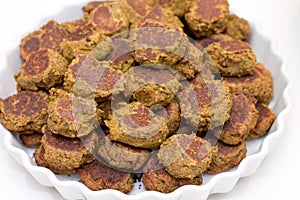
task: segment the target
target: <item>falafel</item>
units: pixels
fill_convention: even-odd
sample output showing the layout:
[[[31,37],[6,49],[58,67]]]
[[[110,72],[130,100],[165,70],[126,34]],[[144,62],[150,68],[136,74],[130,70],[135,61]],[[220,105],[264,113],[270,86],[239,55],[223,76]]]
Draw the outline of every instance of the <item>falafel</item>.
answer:
[[[121,3],[116,1],[112,1],[108,2],[104,2],[98,5],[95,9],[91,11],[89,16],[88,18],[88,22],[90,23],[101,33],[108,36],[111,36],[117,33],[120,33],[124,31],[128,31],[129,27],[129,21],[123,10],[121,8]]]
[[[105,122],[106,126],[110,129],[109,139],[127,144],[137,148],[154,149],[159,147],[166,139],[169,132],[167,125],[164,118],[158,115],[153,113],[150,109],[146,107],[142,104],[138,102],[132,102],[134,103],[120,105],[120,107],[115,110],[113,114],[113,119]]]
[[[219,141],[214,145],[217,147],[217,151],[213,154],[212,159],[212,161],[209,168],[207,169],[206,173],[211,174],[218,174],[226,171],[238,165],[246,156],[246,154],[247,150],[245,141],[241,141],[239,144],[235,145],[229,145],[224,143],[220,141]]]
[[[96,108],[97,104],[94,100],[77,97],[63,90],[50,89],[50,101],[48,107],[48,115],[47,123],[50,130],[55,134],[60,134],[66,137],[72,138],[81,137],[89,134],[93,130],[95,129],[98,124],[97,113],[102,111]]]
[[[139,172],[139,169],[141,169],[150,157],[150,151],[148,150],[131,147],[131,146],[116,142],[112,141],[108,138],[110,136],[106,136],[104,137],[100,137],[97,149],[97,153],[100,157],[101,160],[103,160],[111,167],[120,169],[121,171],[126,170],[130,170],[135,173]]]
[[[214,34],[209,37],[199,40],[196,41],[201,45],[201,46],[205,48],[209,46],[211,44],[222,41],[227,41],[234,40],[231,36],[224,34]]]
[[[49,49],[59,52],[57,53],[61,53],[62,51],[61,45],[63,40],[66,36],[68,33],[67,29],[62,26],[57,22],[53,20],[50,21],[46,23],[41,29],[32,33],[31,33],[23,39],[22,38],[20,49],[21,57],[23,61],[26,61],[28,56],[32,53],[37,51],[41,49]]]
[[[39,146],[40,146],[42,137],[43,137],[43,133],[33,132],[29,134],[27,133],[28,134],[23,134],[20,132],[18,132],[19,136],[20,139],[25,146],[29,148],[35,148]]]
[[[170,193],[174,191],[178,188],[185,185],[202,185],[202,175],[193,179],[176,179],[169,174],[159,162],[159,159],[157,158],[157,154],[154,154],[148,161],[144,168],[144,172],[142,177],[142,181],[147,191],[148,190],[156,191],[164,193]]]
[[[36,163],[40,166],[48,168],[55,173],[60,174],[72,174],[76,173],[77,169],[84,164],[92,162],[94,159],[94,152],[97,141],[97,135],[93,133],[89,135],[82,138],[71,139],[57,134],[52,133],[46,125],[43,129],[44,134],[41,141],[41,146],[35,151],[34,155]]]
[[[85,54],[94,53],[94,54],[98,53],[97,57],[104,58],[106,57],[110,50],[110,46],[106,44],[106,49],[101,49],[104,51],[97,51],[96,49],[102,45],[107,42],[107,43],[110,42],[110,38],[93,29],[92,27],[85,25],[87,26],[75,26],[74,30],[71,31],[64,39],[62,43],[62,49],[64,57],[68,59],[68,60],[72,60],[79,54]]]
[[[190,135],[178,134],[171,137],[165,142],[162,144],[160,149],[158,153],[158,158],[165,168],[167,172],[175,178],[186,179],[192,179],[201,175],[209,166],[211,162],[212,156],[215,149],[211,147],[210,143],[194,134]]]
[[[273,112],[268,106],[261,102],[257,102],[256,105],[256,109],[258,110],[259,114],[259,116],[255,128],[250,131],[246,138],[247,140],[252,139],[258,138],[264,136],[268,131],[272,125],[276,118],[276,113]]]
[[[130,173],[122,172],[108,167],[99,161],[95,159],[92,163],[86,164],[81,168],[78,171],[81,177],[80,182],[87,186],[90,190],[97,191],[107,189],[114,189],[122,192],[126,194],[130,192],[133,189],[134,185],[134,181]]]
[[[22,66],[20,72],[15,75],[15,79],[19,87],[23,89],[35,91],[42,89],[48,90],[52,87],[58,85],[62,83],[65,72],[67,71],[68,61],[57,52],[50,49],[42,49],[30,54],[30,55]]]
[[[257,63],[253,73],[253,75],[250,75],[242,77],[223,77],[223,79],[225,83],[230,89],[231,93],[235,93],[242,92],[249,93],[254,97],[260,101],[266,104],[269,104],[274,95],[273,88],[272,74],[261,64]]]
[[[230,14],[228,17],[228,20],[225,33],[233,38],[237,39],[238,40],[246,40],[247,36],[249,36],[251,29],[249,24],[245,19],[241,18],[234,14]]]
[[[110,67],[110,63],[97,61],[95,58],[92,58],[87,55],[78,55],[72,62],[69,66],[64,78],[64,84],[67,91],[79,96],[86,98],[94,98],[98,102],[102,102],[108,100],[112,93],[115,85],[123,75],[123,73]]]
[[[198,38],[208,37],[213,34],[217,34],[222,33],[225,29],[227,24],[229,12],[229,4],[227,0],[196,0],[192,1],[186,14],[185,15],[185,19],[188,27],[194,35]]]
[[[2,125],[6,128],[11,131],[33,131],[40,132],[42,128],[46,123],[48,112],[47,114],[48,95],[44,93],[40,92],[22,91],[5,99],[4,100],[0,99],[0,121]]]
[[[214,135],[220,140],[226,144],[233,145],[238,145],[241,141],[245,140],[250,131],[253,130],[257,122],[258,116],[258,112],[255,105],[256,105],[257,100],[252,96],[241,93],[238,94],[234,94],[232,98],[233,103],[232,105],[231,114],[229,120],[222,126],[218,127],[213,130]]]
[[[248,75],[252,75],[256,65],[256,57],[250,45],[243,41],[235,40],[231,40],[227,41],[221,40],[223,41],[216,42],[209,45],[206,50],[209,54],[214,62],[217,68],[223,76],[236,76],[240,77]]]

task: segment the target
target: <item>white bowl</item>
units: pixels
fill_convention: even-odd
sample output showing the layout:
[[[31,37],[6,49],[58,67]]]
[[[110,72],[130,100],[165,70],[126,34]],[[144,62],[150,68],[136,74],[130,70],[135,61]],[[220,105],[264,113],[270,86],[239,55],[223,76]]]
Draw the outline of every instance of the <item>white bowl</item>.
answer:
[[[70,177],[61,175],[55,175],[48,169],[36,166],[32,158],[33,150],[24,147],[17,137],[8,131],[0,125],[0,131],[4,136],[4,146],[9,152],[40,184],[56,188],[65,199],[96,199],[125,200],[153,200],[151,199],[163,200],[170,199],[175,200],[179,199],[184,200],[192,199],[205,200],[210,194],[217,193],[225,193],[230,191],[241,177],[249,176],[255,172],[265,158],[276,144],[284,130],[284,119],[291,105],[288,94],[291,82],[285,71],[285,64],[284,60],[277,52],[274,47],[273,42],[263,35],[253,23],[252,26],[252,33],[250,38],[250,42],[258,58],[259,62],[263,63],[272,73],[274,80],[275,97],[269,106],[277,113],[278,117],[271,129],[268,135],[262,138],[247,142],[248,153],[246,158],[241,162],[239,166],[227,172],[212,176],[210,175],[204,175],[204,184],[201,186],[184,186],[169,194],[165,194],[149,191],[144,191],[143,188],[139,189],[139,182],[129,196],[118,191],[112,190],[92,191],[82,184],[78,182],[79,176],[75,175]],[[15,84],[12,77],[19,69],[20,64],[18,46],[12,50],[7,52],[6,56],[7,60],[5,67],[0,69],[0,77],[2,88],[0,86],[0,97],[3,98],[15,93]],[[75,18],[71,15],[79,12],[62,12],[52,18],[58,20]],[[33,26],[32,30],[39,28]],[[76,8],[81,9],[81,5]],[[76,7],[72,6],[73,10]]]

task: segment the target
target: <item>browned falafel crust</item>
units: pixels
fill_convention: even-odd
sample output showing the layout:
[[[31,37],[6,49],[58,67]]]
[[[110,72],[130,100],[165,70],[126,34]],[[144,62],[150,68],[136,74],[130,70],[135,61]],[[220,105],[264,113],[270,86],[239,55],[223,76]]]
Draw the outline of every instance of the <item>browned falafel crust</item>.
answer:
[[[235,145],[239,144],[243,140],[245,140],[250,131],[254,128],[257,122],[258,112],[255,105],[257,101],[254,97],[240,93],[232,96],[233,103],[232,106],[231,115],[228,121],[224,125],[213,130],[216,137],[223,142],[230,145]]]
[[[97,149],[97,152],[101,159],[103,159],[109,166],[123,170],[130,170],[134,172],[138,172],[138,170],[142,168],[149,158],[150,156],[150,151],[148,150],[131,147],[131,146],[116,142],[112,141],[106,136],[107,137],[100,137]]]
[[[68,33],[67,29],[59,24],[59,23],[53,20],[51,20],[46,24],[39,30],[32,33],[31,33],[23,39],[22,39],[20,47],[21,58],[25,61],[30,54],[44,48],[49,49],[51,49],[58,52],[59,53],[63,52],[62,51],[61,45],[65,37]]]
[[[153,149],[158,148],[166,139],[169,132],[167,125],[164,118],[154,113],[148,108],[142,104],[137,102],[134,102],[127,105],[122,106],[115,111],[115,117],[111,120],[105,122],[110,131],[109,137],[111,140],[121,142],[138,148]]]
[[[0,121],[4,127],[11,131],[33,131],[40,132],[42,128],[46,123],[47,117],[47,113],[48,95],[41,92],[23,91],[4,99],[5,100],[0,99]]]
[[[80,139],[72,139],[64,137],[63,136],[51,133],[51,132],[46,125],[43,129],[44,134],[41,141],[41,145],[34,154],[36,162],[40,166],[46,167],[55,173],[62,174],[72,174],[76,173],[77,169],[84,164],[92,162],[94,159],[93,153],[97,140],[97,136],[93,133],[87,136]]]
[[[207,169],[206,173],[211,174],[218,174],[226,171],[238,165],[246,156],[247,149],[246,147],[246,143],[243,141],[236,145],[229,145],[224,143],[220,141],[219,141],[214,145],[216,146],[218,150],[214,153],[212,157],[212,161],[209,168]]]
[[[144,172],[142,177],[142,181],[147,191],[148,190],[156,191],[164,193],[169,193],[174,191],[178,188],[185,185],[201,185],[202,183],[202,175],[193,179],[176,179],[169,174],[159,162],[159,159],[157,158],[157,154],[154,154],[148,161],[144,168]]]
[[[200,77],[197,76],[195,79],[191,80],[192,90],[182,94],[186,95],[183,97],[193,100],[192,96],[195,95],[196,97],[195,102],[193,102],[193,107],[189,107],[185,104],[181,105],[186,111],[182,115],[188,122],[197,127],[199,132],[210,130],[224,124],[229,118],[232,105],[231,95],[228,88],[222,81],[216,80],[209,80],[205,81]],[[198,109],[199,111],[196,112],[194,109]]]
[[[257,102],[256,105],[256,109],[258,110],[259,114],[259,116],[255,128],[251,130],[249,134],[247,135],[246,139],[253,139],[261,137],[265,135],[268,131],[272,125],[276,118],[276,113],[273,112],[268,106],[261,102]]]
[[[166,121],[169,131],[168,137],[169,136],[170,136],[177,133],[178,130],[180,126],[181,120],[181,116],[180,107],[179,103],[177,99],[173,99],[170,104],[169,104],[165,107],[160,107],[159,109],[155,109],[155,111],[154,112],[164,117]]]
[[[242,77],[223,77],[224,83],[229,87],[231,92],[234,93],[243,92],[247,94],[249,93],[259,101],[265,103],[265,104],[269,104],[272,99],[274,95],[273,86],[273,82],[271,73],[261,64],[257,63],[253,73],[253,75],[250,75]]]
[[[60,89],[50,89],[50,101],[48,105],[48,115],[47,124],[49,128],[53,133],[62,135],[66,137],[72,138],[81,137],[87,135],[94,130],[98,123],[97,115],[103,112],[95,107],[97,107],[95,100],[91,99],[84,99],[80,97],[76,97],[72,94]]]
[[[209,46],[211,44],[222,41],[227,41],[234,40],[231,36],[224,34],[214,34],[209,37],[199,40],[196,41],[205,48]]]
[[[162,163],[168,173],[172,175],[175,178],[188,179],[192,179],[201,175],[209,166],[211,162],[212,155],[215,149],[211,147],[210,143],[194,134],[190,135],[178,134],[171,137],[165,142],[162,144],[158,154],[159,161]]]
[[[238,40],[245,40],[250,33],[251,31],[250,25],[249,24],[245,19],[241,18],[234,14],[230,14],[228,17],[228,20],[225,33],[230,36]]]
[[[95,59],[90,57],[87,55],[78,55],[72,62],[69,66],[64,78],[64,85],[66,90],[75,94],[76,95],[86,98],[94,98],[98,102],[102,102],[108,100],[112,93],[115,85],[120,79],[123,75],[123,73],[110,67],[110,63],[106,62],[100,62]]]
[[[196,0],[191,3],[187,12],[185,15],[185,19],[189,28],[194,35],[198,38],[207,37],[213,34],[217,34],[221,33],[225,30],[227,22],[227,18],[229,14],[229,4],[227,0]]]
[[[18,133],[20,134],[19,137],[22,142],[26,147],[30,148],[34,148],[40,146],[42,137],[44,135],[41,133],[33,132],[30,134],[23,134],[19,132]]]
[[[213,43],[206,48],[207,52],[209,53],[217,68],[223,76],[236,76],[240,77],[248,75],[252,75],[256,64],[256,57],[250,45],[243,41],[236,40],[232,40],[226,41],[223,40],[218,42]]]
[[[48,90],[52,87],[60,84],[63,82],[63,78],[69,64],[67,60],[57,52],[53,50],[49,49],[42,49],[33,53],[28,56],[26,61],[21,67],[20,72],[15,75],[15,79],[19,87],[23,89],[35,91],[42,89]]]
[[[116,170],[108,167],[99,161],[97,160],[96,160],[91,163],[85,165],[81,168],[78,171],[81,177],[80,181],[90,189],[96,191],[107,189],[113,189],[118,190],[126,194],[130,192],[134,186],[134,181],[130,173],[122,172]]]
[[[110,1],[112,2],[107,2],[99,4],[95,9],[91,11],[89,16],[88,17],[88,22],[92,24],[98,31],[105,35],[110,36],[114,35],[114,34],[129,30],[129,22],[124,12],[121,8],[121,3],[117,1]]]

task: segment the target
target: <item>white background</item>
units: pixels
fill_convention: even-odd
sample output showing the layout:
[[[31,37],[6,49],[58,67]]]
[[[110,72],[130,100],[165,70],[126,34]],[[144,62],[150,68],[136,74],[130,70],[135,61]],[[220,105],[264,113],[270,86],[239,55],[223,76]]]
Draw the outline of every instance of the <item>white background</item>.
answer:
[[[276,40],[278,50],[288,61],[288,72],[294,80],[294,87],[290,93],[293,104],[292,110],[288,115],[285,126],[285,134],[274,150],[265,160],[257,172],[257,173],[250,177],[241,179],[236,186],[234,190],[227,194],[220,194],[211,196],[208,200],[263,200],[300,199],[299,183],[300,177],[300,157],[299,153],[300,139],[300,135],[297,125],[300,122],[298,117],[300,97],[300,21],[300,0],[231,0],[230,2],[234,4],[234,8],[238,10],[238,14],[251,21],[258,23],[261,27],[264,33],[270,38]],[[32,31],[32,27],[38,28],[41,24],[41,19],[44,23],[64,8],[61,5],[67,2],[71,5],[83,1],[81,0],[67,0],[53,1],[31,0],[6,0],[0,2],[0,65],[5,58],[4,54],[19,43],[24,33]],[[8,154],[3,147],[1,132],[0,135],[0,191],[1,199],[28,200],[34,200],[39,199],[48,200],[53,199],[57,200],[64,199],[52,188],[48,188],[40,185],[20,166]],[[4,87],[4,83],[0,82],[0,86]],[[80,13],[80,10],[76,10],[75,13]]]

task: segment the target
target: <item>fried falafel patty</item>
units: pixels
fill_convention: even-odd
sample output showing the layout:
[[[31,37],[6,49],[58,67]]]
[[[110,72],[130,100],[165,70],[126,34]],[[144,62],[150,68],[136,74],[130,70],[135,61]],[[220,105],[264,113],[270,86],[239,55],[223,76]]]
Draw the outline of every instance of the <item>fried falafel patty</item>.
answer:
[[[159,162],[159,159],[157,158],[157,154],[154,154],[148,161],[144,168],[144,172],[142,177],[142,181],[147,191],[148,190],[156,191],[164,193],[170,193],[174,191],[178,188],[185,185],[202,185],[202,175],[193,179],[176,179],[169,174]]]
[[[42,128],[46,123],[48,112],[47,114],[48,95],[42,92],[23,91],[4,99],[5,100],[0,99],[0,121],[2,125],[6,128],[11,131],[33,131],[40,132]]]
[[[159,161],[162,163],[168,173],[172,175],[175,178],[188,179],[192,179],[199,176],[206,171],[209,166],[211,162],[212,156],[215,149],[211,147],[210,143],[194,134],[190,135],[178,134],[171,137],[165,142],[162,144],[158,154]]]
[[[99,161],[95,159],[92,163],[86,164],[81,168],[78,171],[79,175],[80,173],[81,178],[80,182],[87,186],[90,190],[97,191],[107,189],[113,189],[118,190],[126,194],[130,192],[133,189],[134,185],[134,181],[130,173],[122,172],[116,170],[108,167]]]
[[[42,144],[37,149],[34,154],[35,160],[38,166],[46,167],[55,173],[60,174],[72,174],[76,173],[78,168],[82,166],[83,164],[92,162],[94,159],[93,153],[97,142],[97,135],[93,133],[80,139],[79,138],[73,139],[67,138],[60,135],[54,134],[52,133],[46,125],[43,129],[44,134],[41,141]]]

